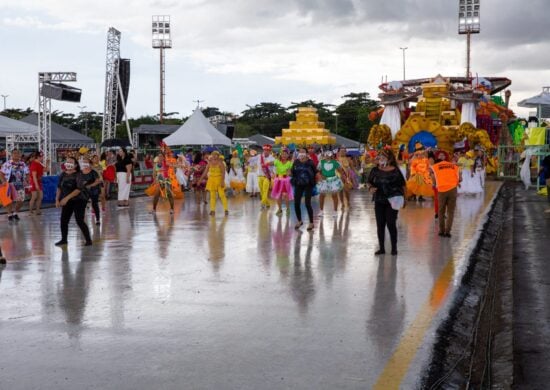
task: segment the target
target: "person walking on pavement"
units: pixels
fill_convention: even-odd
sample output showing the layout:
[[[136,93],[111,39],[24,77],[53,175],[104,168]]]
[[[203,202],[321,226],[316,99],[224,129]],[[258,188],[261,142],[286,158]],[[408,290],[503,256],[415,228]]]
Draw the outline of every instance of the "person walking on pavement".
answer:
[[[85,221],[85,212],[88,200],[88,195],[85,187],[86,183],[79,169],[78,163],[74,157],[68,157],[64,165],[66,170],[59,176],[58,186],[56,196],[56,208],[62,207],[60,224],[62,236],[61,240],[54,244],[57,246],[63,246],[67,244],[68,234],[68,224],[74,212],[76,221],[84,236],[85,240],[85,246],[92,245],[92,242],[89,229]]]
[[[310,231],[314,229],[313,220],[313,211],[311,201],[314,188],[316,184],[315,178],[317,173],[317,169],[315,164],[308,155],[305,148],[299,148],[298,158],[294,161],[291,172],[291,180],[294,187],[294,204],[296,216],[298,221],[295,227],[297,230],[303,225],[301,209],[301,202],[302,196],[305,196],[305,203],[309,219],[309,224],[306,230]]]
[[[258,174],[258,179],[260,191],[261,203],[261,207],[262,209],[270,207],[269,196],[269,191],[273,174],[273,165],[275,160],[271,153],[272,149],[271,145],[267,144],[263,146],[263,152],[260,156],[256,157],[258,159],[260,168]]]
[[[3,164],[0,173],[0,181],[9,183],[14,193],[12,195],[13,202],[7,206],[8,221],[18,221],[19,219],[18,213],[22,206],[25,199],[25,189],[28,183],[29,168],[21,158],[21,152],[15,148],[11,154],[11,159]]]
[[[451,231],[456,207],[457,193],[457,189],[461,181],[461,174],[458,165],[449,161],[449,157],[447,155],[445,159],[431,166],[431,175],[437,189],[439,206],[438,210],[439,224],[439,236],[444,237],[451,237]]]
[[[117,153],[117,161],[115,165],[116,171],[116,175],[118,187],[118,207],[128,207],[131,187],[132,175],[133,163],[132,158],[124,148],[121,148]]]
[[[373,197],[375,204],[375,214],[377,226],[377,234],[379,242],[379,248],[374,255],[381,255],[385,254],[385,234],[386,226],[389,232],[392,250],[391,255],[397,255],[397,220],[399,207],[405,207],[406,181],[398,167],[394,154],[391,150],[385,149],[378,156],[378,165],[371,170],[368,180],[368,188]],[[401,204],[395,206],[391,203],[397,198],[401,199]]]
[[[41,152],[34,152],[32,156],[32,160],[29,167],[30,175],[30,185],[31,199],[29,203],[29,214],[41,215],[41,207],[43,196],[43,188],[42,179],[44,172],[44,166],[42,162],[42,157],[43,157]]]

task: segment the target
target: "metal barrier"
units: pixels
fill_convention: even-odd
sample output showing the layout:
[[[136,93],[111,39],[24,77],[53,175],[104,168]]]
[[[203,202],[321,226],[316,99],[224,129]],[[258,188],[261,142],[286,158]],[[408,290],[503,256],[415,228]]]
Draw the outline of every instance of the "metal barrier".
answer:
[[[531,164],[531,178],[532,186],[535,186],[539,190],[541,186],[538,177],[541,167],[542,160],[548,155],[550,155],[550,145],[509,146],[501,145],[498,148],[498,161],[497,176],[499,179],[520,180],[520,173],[523,162],[522,152],[531,150],[532,161]],[[534,179],[536,183],[532,183]]]

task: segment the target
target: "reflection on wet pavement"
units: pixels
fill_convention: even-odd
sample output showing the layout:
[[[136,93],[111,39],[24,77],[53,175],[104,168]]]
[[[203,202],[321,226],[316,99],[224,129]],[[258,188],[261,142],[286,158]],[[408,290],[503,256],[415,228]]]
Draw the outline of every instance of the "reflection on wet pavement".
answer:
[[[492,182],[484,197],[459,199],[453,240],[439,239],[431,202],[412,204],[399,215],[399,257],[374,257],[377,244],[373,207],[366,192],[353,193],[353,210],[317,220],[315,232],[294,231],[294,213],[277,217],[272,210],[260,211],[258,200],[240,197],[230,199],[230,216],[209,217],[206,205],[197,206],[190,194],[186,202],[177,203],[174,217],[163,204],[156,216],[149,214],[149,198],[134,199],[130,209],[118,210],[111,203],[101,227],[93,227],[94,246],[84,248],[76,225],[71,225],[68,248],[64,250],[52,246],[59,238],[59,210],[46,210],[42,217],[24,216],[18,224],[2,224],[0,242],[9,264],[0,269],[0,349],[4,358],[0,366],[0,388],[19,389],[37,388],[51,389],[99,388],[103,389],[198,388],[250,389],[269,388],[369,388],[375,383],[427,301],[432,317],[448,300],[449,288],[460,276],[465,253],[496,187]]]

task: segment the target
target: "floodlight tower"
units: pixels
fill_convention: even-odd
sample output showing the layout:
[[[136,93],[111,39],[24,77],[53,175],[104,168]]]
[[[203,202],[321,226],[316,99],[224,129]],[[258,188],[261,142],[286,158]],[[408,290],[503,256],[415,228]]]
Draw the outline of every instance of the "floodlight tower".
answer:
[[[102,142],[106,140],[116,138],[116,128],[119,110],[118,103],[120,99],[125,120],[130,143],[133,144],[133,139],[130,129],[126,109],[126,101],[120,79],[120,62],[121,64],[120,52],[121,32],[111,26],[108,31],[107,42],[106,67],[105,88],[105,94],[103,118],[102,131]]]
[[[458,31],[460,35],[465,34],[467,37],[467,55],[466,60],[467,64],[466,77],[470,79],[470,64],[471,56],[470,58],[471,35],[480,33],[480,0],[459,0],[459,22]]]
[[[172,48],[170,16],[166,15],[154,15],[152,18],[152,47],[155,49],[159,49],[160,53],[160,105],[159,120],[162,124],[163,118],[165,101],[165,56],[164,49]]]

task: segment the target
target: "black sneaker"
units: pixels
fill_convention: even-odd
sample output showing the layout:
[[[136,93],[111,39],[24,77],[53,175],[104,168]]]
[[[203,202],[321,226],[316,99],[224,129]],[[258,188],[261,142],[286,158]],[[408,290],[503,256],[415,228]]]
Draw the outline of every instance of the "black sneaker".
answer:
[[[8,221],[13,221],[14,217],[11,215],[9,216],[8,217]]]
[[[397,249],[392,249],[391,254],[391,255],[396,256],[398,253]]]
[[[93,244],[91,240],[87,241],[86,241],[84,245],[85,246],[92,246],[92,244]]]
[[[381,249],[377,251],[376,250],[375,255],[381,255],[385,254],[385,250]]]
[[[100,220],[96,220],[96,223],[95,223],[98,227],[101,223]]]
[[[20,219],[18,215],[16,214],[14,214],[13,217],[13,219],[19,221]]]
[[[448,232],[444,234],[445,237],[449,238],[453,237],[450,235],[452,234]]]
[[[444,232],[440,232],[439,231],[438,236],[443,237],[445,237],[445,233]]]
[[[5,258],[4,256],[0,256],[0,264],[5,264],[7,263]]]
[[[56,241],[55,246],[62,246],[67,245],[67,241],[61,240],[57,242]]]

